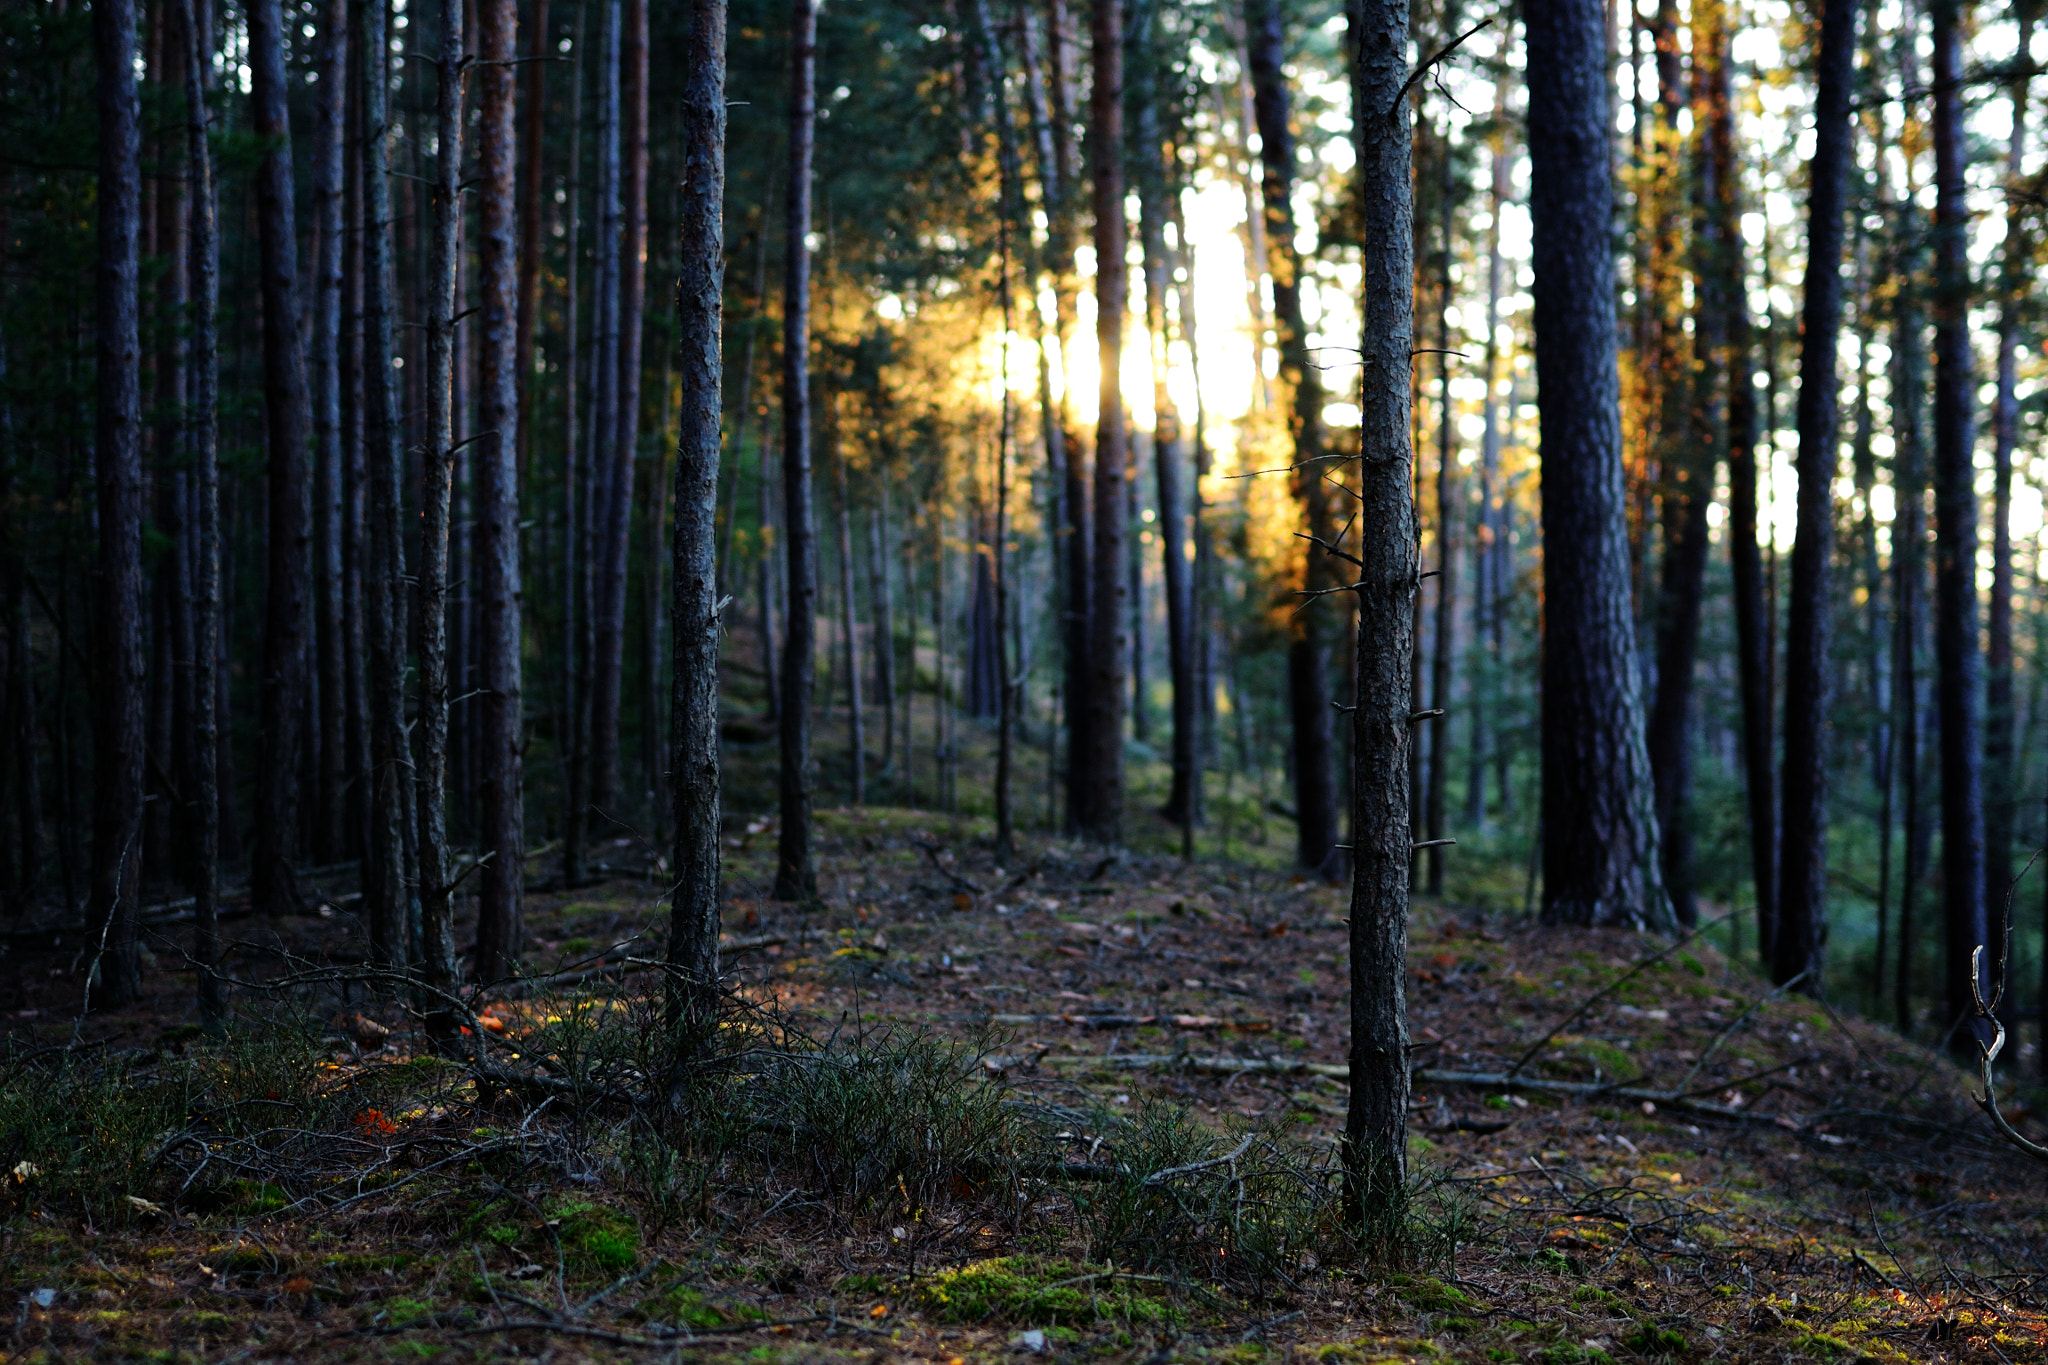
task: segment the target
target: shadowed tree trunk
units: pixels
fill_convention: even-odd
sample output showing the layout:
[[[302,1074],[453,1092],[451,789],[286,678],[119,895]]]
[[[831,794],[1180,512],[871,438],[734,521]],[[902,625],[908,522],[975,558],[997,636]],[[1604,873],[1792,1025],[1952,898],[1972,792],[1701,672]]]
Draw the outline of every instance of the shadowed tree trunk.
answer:
[[[1085,682],[1073,716],[1080,724],[1075,738],[1070,777],[1077,830],[1086,839],[1113,846],[1123,838],[1123,717],[1129,614],[1124,508],[1129,459],[1127,429],[1119,376],[1128,292],[1122,104],[1122,8],[1120,0],[1095,0],[1091,22],[1092,68],[1090,139],[1097,305],[1096,334],[1100,380],[1093,480],[1092,577]]]
[[[719,974],[720,774],[717,667],[720,607],[716,593],[715,541],[722,399],[721,329],[724,249],[726,0],[693,0],[683,88],[682,171],[677,299],[681,385],[673,542],[671,761],[669,767],[675,833],[669,954],[682,979],[681,1001],[672,996],[670,1006],[700,1030],[714,1017]]]
[[[94,972],[86,987],[88,1005],[119,1006],[135,1001],[141,988],[138,931],[144,786],[146,665],[143,624],[141,414],[138,320],[140,190],[138,97],[135,70],[136,20],[133,0],[97,0],[91,14],[98,110],[97,249],[95,335],[96,379],[94,466],[97,485],[98,540],[93,621],[94,756],[92,877],[89,922],[95,939]]]
[[[1436,484],[1437,555],[1429,707],[1439,713],[1427,722],[1429,749],[1424,817],[1424,886],[1430,895],[1441,896],[1444,888],[1444,840],[1451,728],[1449,723],[1455,623],[1457,544],[1460,524],[1456,478],[1455,433],[1451,383],[1452,343],[1448,316],[1453,289],[1451,273],[1455,219],[1462,187],[1453,173],[1451,131],[1447,121],[1440,143],[1438,209],[1439,249],[1437,265],[1436,334],[1438,384],[1437,413],[1439,432]],[[1456,37],[1456,5],[1445,4],[1443,41]]]
[[[794,0],[791,12],[791,82],[789,95],[783,320],[783,528],[788,557],[786,646],[782,658],[779,791],[780,819],[775,899],[810,902],[818,895],[811,836],[814,778],[811,769],[811,699],[814,686],[817,580],[809,406],[809,321],[811,177],[815,115],[816,0]]]
[[[1544,627],[1542,678],[1542,804],[1543,916],[1545,923],[1665,928],[1672,917],[1663,889],[1631,608],[1630,565],[1622,470],[1612,262],[1607,228],[1612,194],[1605,86],[1605,39],[1598,0],[1558,0],[1527,15],[1535,344],[1541,424]]]
[[[514,113],[516,20],[515,0],[477,0],[480,69],[478,187],[480,300],[477,438],[471,448],[477,509],[475,574],[478,600],[479,709],[476,729],[482,866],[478,871],[478,977],[489,981],[513,973],[522,948],[524,868],[522,585],[519,530],[517,294]]]
[[[1293,491],[1310,539],[1302,543],[1302,591],[1321,594],[1337,584],[1328,547],[1332,532],[1324,463],[1323,392],[1320,375],[1310,357],[1301,301],[1303,264],[1295,245],[1296,227],[1292,204],[1296,145],[1291,127],[1281,15],[1277,0],[1250,0],[1245,11],[1255,119],[1261,140],[1263,223],[1282,385],[1290,395],[1288,426],[1293,448]],[[1301,866],[1327,878],[1339,877],[1337,796],[1325,605],[1316,596],[1303,597],[1291,619],[1287,674],[1297,820],[1297,859]]]
[[[218,377],[216,324],[218,261],[211,151],[207,131],[207,44],[198,31],[193,0],[177,0],[177,25],[184,48],[182,61],[187,117],[189,287],[192,311],[189,360],[191,417],[185,428],[192,462],[193,506],[193,580],[191,718],[192,731],[194,944],[201,1023],[211,1030],[225,1018],[225,992],[213,969],[219,960],[218,909],[221,806],[215,755],[218,747],[216,660],[219,646],[220,566],[218,471],[216,452]]]
[[[1772,975],[1780,985],[1804,974],[1801,988],[1810,993],[1820,990],[1826,902],[1830,630],[1830,572],[1833,541],[1833,485],[1838,455],[1839,398],[1836,374],[1843,287],[1844,205],[1851,133],[1849,108],[1858,0],[1825,0],[1819,36],[1815,114],[1816,148],[1809,167],[1809,225],[1798,404],[1798,510],[1786,628],[1786,683],[1779,907]]]
[[[1983,752],[1980,733],[1981,679],[1976,592],[1978,516],[1975,486],[1972,363],[1968,313],[1971,286],[1967,256],[1968,221],[1961,102],[1961,40],[1959,0],[1933,0],[1928,7],[1933,29],[1933,139],[1937,200],[1935,223],[1933,477],[1936,514],[1936,647],[1940,728],[1946,996],[1944,1025],[1973,1013],[1972,953],[1987,942]],[[1952,1040],[1960,1052],[1974,1057],[1976,1044],[1967,1028]]]
[[[255,845],[251,867],[251,901],[260,912],[285,914],[302,908],[292,866],[298,851],[301,760],[306,712],[310,521],[308,460],[311,414],[300,332],[298,252],[294,215],[284,24],[281,0],[254,0],[247,8],[253,132],[265,148],[256,173],[256,204],[260,246],[268,492],[267,567]]]
[[[515,345],[515,369],[519,400],[518,474],[521,491],[527,487],[531,468],[534,335],[539,304],[542,245],[543,156],[547,118],[546,79],[548,66],[557,58],[549,16],[549,0],[532,0],[529,16],[530,44],[523,74],[525,106],[521,135],[519,178],[518,318]],[[580,43],[572,48],[575,62],[581,63]],[[580,108],[571,112],[571,121],[580,120]],[[567,320],[568,330],[575,330],[572,313]]]
[[[362,112],[364,147],[363,348],[368,546],[364,589],[367,644],[370,754],[368,836],[363,884],[372,959],[384,967],[403,967],[407,957],[408,886],[411,880],[404,820],[411,773],[403,703],[407,637],[403,583],[405,569],[400,492],[403,475],[402,433],[394,360],[392,209],[389,178],[389,0],[371,0],[363,6]]]
[[[441,6],[434,56],[436,77],[435,154],[426,305],[427,318],[426,439],[421,454],[421,494],[418,567],[419,681],[417,795],[421,972],[426,986],[439,991],[452,991],[457,981],[447,810],[449,676],[447,612],[450,509],[454,467],[455,323],[461,228],[461,184],[465,74],[463,5],[447,0]],[[445,1041],[454,1037],[454,1015],[437,999],[428,1004],[429,1030]]]
[[[1891,413],[1895,450],[1892,479],[1896,510],[1891,535],[1894,588],[1893,697],[1896,717],[1895,764],[1900,780],[1904,839],[1898,910],[1898,940],[1894,979],[1895,1023],[1901,1033],[1910,1035],[1913,1024],[1912,996],[1916,981],[1917,899],[1924,874],[1925,820],[1921,802],[1922,698],[1917,670],[1925,594],[1926,473],[1925,426],[1925,342],[1921,300],[1925,262],[1923,229],[1913,205],[1914,189],[1908,160],[1893,231],[1897,255],[1892,271],[1901,283],[1893,302]],[[1915,33],[1910,27],[1897,44],[1902,76],[1910,88],[1916,81]]]
[[[1491,637],[1490,627],[1506,605],[1494,592],[1492,567],[1498,556],[1495,543],[1502,533],[1494,514],[1502,441],[1502,417],[1497,389],[1499,378],[1498,326],[1506,263],[1501,247],[1501,217],[1512,193],[1512,165],[1506,140],[1508,84],[1504,78],[1495,87],[1495,130],[1490,147],[1490,185],[1486,322],[1484,428],[1479,466],[1480,486],[1477,529],[1472,550],[1473,602],[1471,613],[1474,662],[1468,672],[1470,739],[1467,779],[1467,822],[1477,830],[1486,824],[1485,768],[1490,749],[1499,744],[1496,718],[1488,714],[1499,689],[1500,660],[1494,651],[1482,662],[1477,660],[1482,641]]]
[[[616,800],[617,752],[616,727],[622,682],[617,673],[623,657],[623,615],[614,621],[608,608],[613,597],[612,570],[625,564],[624,553],[614,556],[610,545],[613,491],[621,463],[615,442],[620,428],[623,189],[621,183],[621,105],[623,0],[604,0],[597,97],[596,208],[592,318],[592,360],[586,553],[590,593],[586,608],[586,630],[591,643],[583,693],[588,712],[587,765],[587,810],[593,814],[610,808]]]
[[[1987,621],[1984,786],[1985,794],[1985,899],[1993,979],[2002,979],[2010,930],[2008,908],[2012,882],[2012,849],[2017,799],[2013,686],[2013,586],[2011,520],[2013,457],[2018,442],[2017,357],[2023,345],[2022,330],[2032,246],[2023,180],[2029,76],[2019,75],[2008,92],[2012,115],[2007,167],[2007,225],[2001,265],[1993,456],[1992,582]],[[2027,0],[2016,7],[2019,30],[2018,52],[2029,53],[2039,0]]]
[[[890,573],[887,553],[889,509],[887,471],[886,466],[877,471],[877,507],[869,519],[874,644],[873,651],[877,704],[882,712],[884,727],[882,770],[885,774],[893,771],[896,753],[897,731],[895,716],[896,686]]]
[[[580,232],[582,204],[580,178],[586,5],[579,2],[572,46],[576,56],[572,79],[569,163],[566,178],[566,231],[563,426],[563,650],[562,671],[564,768],[563,881],[573,887],[587,882],[588,741],[589,599],[590,451],[579,438],[579,382],[584,373],[580,352],[579,297]]]
[[[312,213],[315,245],[309,383],[316,460],[314,496],[315,615],[320,771],[316,801],[315,856],[328,863],[347,857],[348,689],[344,674],[351,664],[344,632],[344,453],[340,358],[345,245],[345,179],[349,34],[354,8],[349,0],[327,0],[322,7],[312,149]]]
[[[1410,861],[1408,756],[1413,724],[1410,668],[1412,609],[1420,569],[1412,486],[1409,371],[1413,334],[1411,135],[1405,97],[1409,17],[1406,0],[1358,0],[1351,10],[1354,97],[1360,112],[1356,127],[1358,207],[1366,245],[1363,262],[1360,502],[1359,607],[1353,723],[1353,878],[1349,922],[1351,1095],[1341,1147],[1348,1217],[1360,1233],[1390,1235],[1403,1227],[1410,1076],[1405,992]]]
[[[852,505],[844,449],[840,441],[836,411],[838,394],[830,389],[822,396],[828,412],[824,420],[835,482],[836,500],[836,543],[842,613],[841,624],[848,687],[847,692],[849,731],[849,792],[852,805],[865,804],[865,744],[863,694],[857,629],[852,540]]]

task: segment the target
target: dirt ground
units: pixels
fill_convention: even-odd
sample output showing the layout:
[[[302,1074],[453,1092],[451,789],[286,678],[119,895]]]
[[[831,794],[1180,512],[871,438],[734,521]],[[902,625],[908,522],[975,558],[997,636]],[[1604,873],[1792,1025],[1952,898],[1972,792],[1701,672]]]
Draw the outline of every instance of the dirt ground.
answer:
[[[429,1104],[405,1087],[437,1064],[407,1009],[342,985],[314,997],[318,1073],[355,1129],[324,1140],[323,1160],[383,1174],[296,1201],[253,1177],[225,1204],[139,1196],[112,1218],[28,1172],[0,1173],[0,1300],[6,1361],[744,1358],[748,1361],[1082,1359],[1129,1362],[1446,1359],[1579,1365],[1635,1359],[2048,1361],[2048,1170],[2003,1146],[1966,1097],[1973,1077],[1896,1035],[1769,986],[1704,941],[1544,929],[1515,918],[1423,901],[1413,915],[1409,991],[1417,1073],[1409,1152],[1439,1250],[1404,1269],[1314,1262],[1255,1292],[1094,1263],[1071,1237],[984,1220],[977,1206],[849,1209],[805,1197],[800,1179],[706,1187],[697,1208],[667,1216],[554,1095],[455,1083]],[[1227,1141],[1254,1133],[1311,1163],[1332,1158],[1345,1107],[1346,935],[1342,890],[1244,864],[1121,855],[1034,836],[999,867],[986,821],[875,807],[822,813],[820,906],[772,901],[773,821],[737,818],[727,834],[727,957],[744,995],[813,1030],[914,1029],[969,1043],[987,1075],[1023,1101],[1115,1116],[1176,1106]],[[655,853],[630,837],[605,850],[613,879],[530,897],[529,962],[542,983],[500,993],[484,1024],[507,1059],[562,1001],[645,999],[664,917]],[[76,1019],[84,952],[58,928],[13,933],[0,960],[0,1016],[18,1065],[47,1065],[50,1048],[166,1059],[198,1046],[175,906],[152,924],[151,994],[133,1011]],[[364,957],[348,869],[313,875],[313,913],[289,920],[230,918],[234,974],[250,980]],[[508,1167],[474,1159],[522,1136],[538,1141]]]

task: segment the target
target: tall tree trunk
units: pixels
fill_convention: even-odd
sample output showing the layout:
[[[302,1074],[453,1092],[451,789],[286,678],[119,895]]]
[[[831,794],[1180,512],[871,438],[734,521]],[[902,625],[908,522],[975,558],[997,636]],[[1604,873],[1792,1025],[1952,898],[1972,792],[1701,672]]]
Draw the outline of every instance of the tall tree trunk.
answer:
[[[247,8],[253,132],[265,148],[256,173],[256,203],[260,244],[268,500],[266,605],[263,648],[256,841],[251,868],[251,900],[264,913],[294,912],[302,907],[292,865],[298,853],[301,763],[306,708],[310,523],[308,458],[311,414],[300,331],[301,318],[282,0],[254,0]]]
[[[1474,657],[1491,634],[1489,627],[1504,607],[1503,597],[1491,592],[1500,529],[1493,515],[1502,443],[1502,422],[1497,392],[1500,356],[1497,336],[1506,262],[1501,247],[1501,218],[1512,191],[1512,166],[1506,143],[1508,81],[1499,78],[1495,87],[1495,131],[1490,148],[1490,182],[1486,324],[1484,426],[1480,463],[1480,489],[1477,526],[1472,552],[1473,592],[1471,614]],[[1500,658],[1492,656],[1473,664],[1468,673],[1470,740],[1467,779],[1467,823],[1478,829],[1486,823],[1485,767],[1491,745],[1499,743],[1489,722],[1500,675]]]
[[[408,958],[409,872],[405,823],[410,767],[404,711],[407,634],[403,585],[405,544],[401,522],[402,432],[396,384],[392,292],[394,277],[389,157],[389,0],[368,0],[363,9],[364,246],[363,250],[365,426],[368,550],[364,592],[369,661],[370,764],[364,891],[372,958],[384,967],[401,968]]]
[[[1436,487],[1437,557],[1429,707],[1439,713],[1428,721],[1429,753],[1424,825],[1425,888],[1429,895],[1441,896],[1444,888],[1444,838],[1451,729],[1448,722],[1451,698],[1456,592],[1457,539],[1461,520],[1458,509],[1450,364],[1452,345],[1448,315],[1452,293],[1451,272],[1454,230],[1460,187],[1453,175],[1451,131],[1447,121],[1440,145],[1438,211],[1440,234],[1437,266],[1436,335],[1438,381],[1437,414],[1439,433]],[[1443,14],[1445,42],[1455,37],[1457,6],[1446,3]]]
[[[591,450],[579,441],[579,382],[584,372],[580,351],[579,286],[581,210],[581,149],[586,6],[579,0],[572,49],[577,55],[572,78],[570,148],[567,182],[563,428],[564,529],[562,693],[563,697],[564,791],[562,878],[565,884],[576,887],[589,879],[586,836],[589,799],[588,717],[589,713],[589,523]]]
[[[193,467],[193,585],[191,721],[195,759],[191,766],[193,785],[194,956],[199,977],[198,1000],[202,1024],[211,1030],[225,1018],[225,991],[214,969],[219,962],[218,913],[221,804],[218,785],[217,662],[220,631],[220,529],[216,448],[218,381],[216,324],[218,257],[207,99],[208,42],[200,31],[194,0],[177,0],[187,118],[189,290],[192,303],[190,349],[192,417],[185,428]]]
[[[1271,279],[1281,379],[1292,400],[1287,419],[1293,447],[1293,493],[1307,528],[1301,564],[1303,598],[1292,617],[1287,659],[1288,698],[1293,745],[1298,864],[1331,880],[1342,874],[1338,850],[1338,809],[1325,611],[1317,595],[1336,586],[1324,458],[1323,389],[1309,350],[1302,308],[1303,263],[1295,245],[1296,227],[1292,204],[1296,149],[1284,64],[1282,20],[1278,0],[1248,0],[1246,18],[1254,112],[1261,141],[1264,265]]]
[[[1086,681],[1074,718],[1086,717],[1077,734],[1070,781],[1078,831],[1091,841],[1111,845],[1121,842],[1123,811],[1123,716],[1129,609],[1123,508],[1129,461],[1127,429],[1120,383],[1120,360],[1125,329],[1128,283],[1124,197],[1122,94],[1122,6],[1119,0],[1094,0],[1091,25],[1092,69],[1090,138],[1097,304],[1096,335],[1100,380],[1093,480],[1092,575]]]
[[[146,660],[143,629],[141,413],[138,319],[140,189],[138,96],[135,72],[136,20],[133,0],[100,0],[92,6],[92,36],[97,82],[98,122],[95,469],[97,485],[98,543],[95,569],[93,855],[90,915],[96,979],[87,979],[87,1004],[116,1007],[132,1003],[141,992],[138,931],[144,786]]]
[[[312,211],[315,245],[309,387],[316,459],[314,502],[314,554],[317,562],[315,620],[321,770],[316,801],[316,857],[331,862],[347,856],[348,690],[345,674],[350,658],[345,634],[344,571],[344,443],[340,361],[345,255],[345,176],[350,32],[354,7],[349,0],[326,0],[321,16],[312,154]]]
[[[1896,714],[1895,762],[1902,787],[1902,820],[1905,837],[1901,871],[1893,1002],[1896,1027],[1909,1036],[1913,1025],[1912,994],[1915,983],[1916,903],[1924,873],[1925,819],[1921,806],[1921,695],[1917,670],[1925,589],[1925,536],[1926,464],[1924,402],[1926,384],[1924,328],[1920,294],[1924,272],[1923,230],[1913,206],[1915,197],[1909,162],[1893,232],[1897,254],[1893,270],[1900,283],[1893,305],[1891,412],[1895,451],[1892,480],[1896,507],[1891,540],[1894,587],[1893,697]],[[1916,81],[1915,32],[1910,28],[1897,45],[1903,79],[1910,89]]]
[[[1395,1234],[1405,1219],[1409,1044],[1405,998],[1410,850],[1407,767],[1413,727],[1409,636],[1420,565],[1412,486],[1409,371],[1413,339],[1411,135],[1403,90],[1408,68],[1408,7],[1404,0],[1358,0],[1351,10],[1359,208],[1366,246],[1363,265],[1360,501],[1359,608],[1353,724],[1353,879],[1350,910],[1350,1071],[1352,1087],[1342,1146],[1348,1217],[1361,1233]]]
[[[367,575],[369,571],[366,384],[368,380],[364,269],[366,258],[366,144],[363,136],[364,48],[356,21],[362,17],[362,6],[350,0],[352,28],[346,47],[346,78],[342,316],[337,364],[341,378],[342,513],[344,688],[347,711],[346,753],[347,789],[345,816],[348,855],[362,860],[359,871],[366,894],[369,888],[372,766],[366,663],[370,637]]]
[[[464,52],[463,5],[456,0],[442,0],[434,59],[436,75],[435,154],[427,293],[426,442],[421,452],[422,470],[417,588],[419,685],[416,798],[422,977],[430,990],[452,991],[457,980],[447,807],[449,677],[447,614],[450,512],[454,467],[454,392],[458,262],[460,250],[464,87],[468,60]],[[454,1038],[454,1015],[438,997],[428,1004],[429,1030],[446,1042]]]
[[[626,559],[623,549],[614,554],[614,510],[620,511],[619,530],[625,529],[624,502],[618,501],[617,486],[622,468],[630,478],[631,452],[620,453],[617,440],[621,429],[624,218],[621,145],[623,0],[605,0],[597,115],[597,209],[593,319],[594,344],[591,409],[589,538],[586,547],[592,590],[587,608],[592,651],[588,664],[589,746],[589,806],[592,811],[609,810],[617,801],[618,724],[623,656],[623,578],[614,586],[613,571],[623,572]],[[616,617],[610,609],[615,596],[622,606]]]
[[[524,876],[523,699],[519,450],[514,90],[515,0],[477,0],[480,76],[478,132],[479,286],[478,435],[471,448],[477,504],[476,564],[480,704],[476,729],[483,865],[478,872],[478,976],[487,981],[514,973],[522,949]]]
[[[2013,681],[2013,585],[2011,519],[2013,456],[2018,440],[2017,370],[2032,244],[2022,179],[2025,153],[2029,76],[2017,75],[2009,92],[2012,122],[2007,165],[2007,231],[2002,251],[1993,456],[1992,584],[1987,621],[1984,787],[1986,906],[1990,965],[1994,980],[2003,980],[2011,928],[2008,912],[2012,891],[2012,849],[2018,787],[2015,769]],[[2018,53],[2029,53],[2039,0],[2029,0],[2016,7],[2019,29]]]
[[[534,341],[540,295],[544,150],[547,121],[546,84],[547,68],[557,57],[549,15],[549,0],[532,0],[529,16],[530,42],[524,73],[525,109],[521,132],[519,184],[518,317],[515,344],[515,369],[519,400],[519,484],[522,494],[528,485],[531,467]],[[574,60],[581,64],[580,43],[574,49]],[[572,121],[580,119],[580,108],[570,113]],[[568,325],[573,332],[573,314]]]
[[[1693,684],[1709,547],[1708,509],[1713,500],[1716,467],[1727,436],[1722,384],[1730,297],[1741,281],[1728,279],[1724,266],[1726,217],[1717,205],[1724,159],[1717,159],[1713,131],[1723,120],[1716,104],[1726,98],[1726,81],[1717,73],[1725,63],[1726,27],[1719,0],[1696,0],[1692,18],[1693,144],[1691,160],[1693,203],[1692,269],[1696,302],[1688,382],[1675,390],[1686,403],[1687,432],[1669,450],[1665,473],[1668,534],[1659,598],[1657,688],[1648,723],[1647,740],[1663,843],[1663,879],[1679,924],[1690,929],[1698,920],[1693,881],[1691,819]]]
[[[1932,0],[1929,7],[1933,30],[1933,147],[1936,165],[1934,447],[1933,472],[1936,512],[1936,648],[1940,721],[1946,1008],[1949,1020],[1969,1018],[1974,1012],[1972,953],[1987,943],[1986,866],[1982,741],[1980,733],[1981,681],[1976,593],[1978,514],[1975,488],[1972,362],[1968,314],[1971,288],[1967,250],[1968,223],[1961,104],[1961,38],[1958,0]],[[1974,1039],[1967,1027],[1952,1039],[1960,1052],[1975,1056]]]
[[[817,896],[812,844],[811,696],[814,688],[817,587],[809,401],[809,357],[811,174],[814,141],[816,0],[793,0],[791,15],[791,82],[789,91],[783,318],[783,530],[788,553],[787,630],[781,685],[778,863],[774,894],[777,900],[810,902]]]
[[[1605,41],[1598,0],[1562,0],[1527,13],[1535,343],[1542,431],[1542,530],[1544,546],[1544,638],[1542,676],[1542,850],[1545,923],[1665,928],[1672,918],[1662,882],[1631,607],[1629,550],[1622,470],[1612,264],[1607,223],[1612,193],[1605,91]]]
[[[1786,630],[1786,683],[1780,897],[1772,976],[1781,985],[1803,975],[1802,990],[1820,991],[1826,903],[1831,567],[1833,539],[1833,489],[1838,451],[1837,350],[1843,291],[1844,206],[1851,131],[1849,116],[1858,0],[1825,0],[1817,53],[1816,148],[1810,164],[1808,249],[1798,395],[1798,512]]]
[[[833,466],[837,507],[836,540],[842,612],[841,627],[848,681],[849,761],[850,800],[855,807],[864,804],[866,766],[863,693],[858,643],[852,543],[852,508],[845,453],[840,441],[836,410],[838,395],[829,389],[822,395],[828,412],[824,420]]]
[[[719,976],[720,762],[717,668],[721,601],[715,597],[717,572],[714,550],[723,404],[721,338],[724,249],[726,0],[693,0],[684,79],[677,305],[682,382],[676,469],[671,618],[671,799],[675,827],[669,959],[680,975],[682,999],[671,1002],[697,1029],[707,1026],[715,1011]]]
[[[1729,95],[1729,63],[1724,57],[1713,69],[1712,125],[1715,165],[1715,200],[1728,312],[1727,451],[1729,470],[1729,548],[1737,645],[1737,663],[1751,866],[1761,961],[1770,962],[1774,951],[1777,893],[1777,836],[1773,731],[1774,703],[1762,556],[1758,540],[1758,427],[1751,355],[1752,339],[1739,221],[1741,201],[1736,177],[1733,105]]]
[[[887,466],[877,470],[877,507],[869,519],[871,597],[873,604],[873,652],[877,701],[884,721],[882,772],[892,773],[896,760],[897,725],[895,720],[896,690],[895,650],[889,560],[887,553],[889,510]]]

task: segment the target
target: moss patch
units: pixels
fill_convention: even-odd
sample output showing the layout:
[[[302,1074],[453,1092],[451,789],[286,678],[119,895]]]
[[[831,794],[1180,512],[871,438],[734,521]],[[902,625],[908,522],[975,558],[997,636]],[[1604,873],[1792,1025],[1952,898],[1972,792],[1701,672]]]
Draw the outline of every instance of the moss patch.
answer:
[[[996,1320],[1020,1324],[1090,1323],[1103,1320],[1162,1325],[1178,1320],[1178,1311],[1149,1294],[1123,1272],[1102,1270],[1070,1262],[1014,1255],[982,1261],[937,1276],[917,1286],[915,1300],[942,1322],[975,1323]]]

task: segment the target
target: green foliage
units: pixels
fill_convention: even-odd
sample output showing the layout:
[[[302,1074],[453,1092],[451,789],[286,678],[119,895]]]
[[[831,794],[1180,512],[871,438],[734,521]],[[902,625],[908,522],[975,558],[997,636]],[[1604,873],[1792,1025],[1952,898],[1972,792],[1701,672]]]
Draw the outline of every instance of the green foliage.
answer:
[[[640,1233],[631,1217],[617,1210],[588,1201],[573,1200],[557,1204],[551,1211],[565,1260],[571,1269],[596,1274],[618,1275],[633,1268],[639,1259]]]
[[[1126,1272],[1028,1256],[1011,1256],[976,1262],[941,1274],[916,1286],[916,1300],[941,1322],[971,1324],[995,1321],[1024,1325],[1086,1324],[1101,1321],[1163,1325],[1178,1321],[1179,1312],[1149,1294]]]

